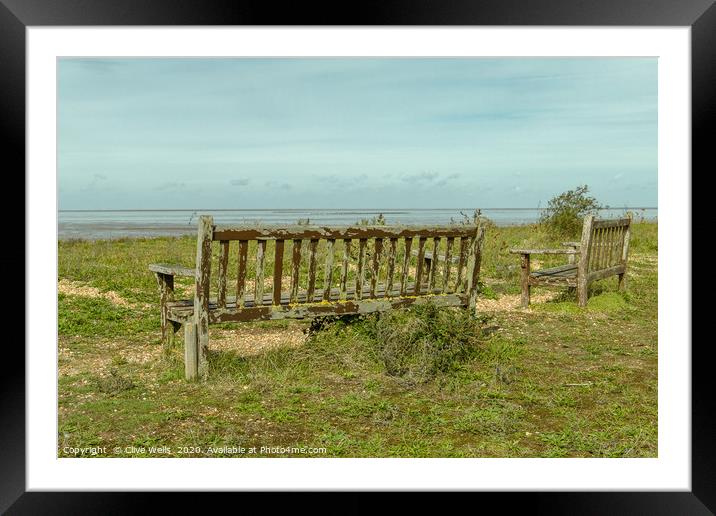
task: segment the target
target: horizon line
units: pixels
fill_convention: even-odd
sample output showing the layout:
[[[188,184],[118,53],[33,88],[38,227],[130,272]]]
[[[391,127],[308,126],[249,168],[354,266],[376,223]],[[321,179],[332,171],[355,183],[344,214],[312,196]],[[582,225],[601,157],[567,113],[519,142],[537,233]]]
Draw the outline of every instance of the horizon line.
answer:
[[[341,211],[345,212],[356,211],[375,211],[387,213],[405,211],[458,211],[471,210],[494,211],[498,210],[507,211],[520,211],[547,210],[552,209],[547,207],[518,208],[506,207],[491,207],[489,208],[252,208],[175,208],[168,209],[164,208],[150,209],[58,209],[57,212],[173,212],[195,212],[202,211],[225,212],[233,211],[246,212],[281,212],[304,211]],[[621,209],[630,210],[649,210],[658,209],[658,206],[604,206],[596,210],[617,210]]]

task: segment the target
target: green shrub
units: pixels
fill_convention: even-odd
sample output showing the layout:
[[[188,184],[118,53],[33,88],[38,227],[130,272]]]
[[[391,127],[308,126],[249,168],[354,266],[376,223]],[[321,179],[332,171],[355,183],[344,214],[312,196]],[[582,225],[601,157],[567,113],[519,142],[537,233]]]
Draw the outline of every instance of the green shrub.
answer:
[[[382,226],[386,225],[386,220],[383,214],[379,213],[378,215],[367,219],[366,218],[356,221],[356,225],[363,226]]]
[[[100,392],[111,395],[115,395],[125,391],[133,389],[135,385],[131,379],[120,374],[117,369],[113,367],[109,370],[109,375],[102,376],[95,378],[94,382],[97,389]]]
[[[548,207],[542,211],[539,222],[549,233],[564,237],[575,237],[580,235],[584,216],[595,212],[602,207],[595,198],[588,195],[588,185],[583,185],[553,197],[548,203]]]
[[[481,330],[479,320],[463,309],[440,308],[431,303],[423,305],[417,305],[406,310],[397,310],[378,314],[366,320],[366,330],[373,343],[375,354],[382,363],[389,375],[403,377],[414,382],[423,382],[431,379],[440,373],[445,373],[459,369],[461,363],[473,356],[476,352]]]

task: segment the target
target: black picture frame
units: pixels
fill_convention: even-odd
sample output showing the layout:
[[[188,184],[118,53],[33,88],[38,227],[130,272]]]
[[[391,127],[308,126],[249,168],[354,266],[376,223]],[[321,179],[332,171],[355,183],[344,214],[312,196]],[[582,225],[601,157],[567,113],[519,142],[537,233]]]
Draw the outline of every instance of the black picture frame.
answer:
[[[0,119],[4,180],[15,179],[25,192],[25,92],[26,26],[189,25],[516,25],[585,26],[691,26],[692,92],[692,169],[705,171],[711,154],[716,98],[716,10],[713,0],[536,0],[456,0],[442,4],[425,0],[351,3],[336,11],[338,4],[294,3],[292,8],[265,3],[197,0],[129,0],[0,0]],[[527,502],[531,511],[555,514],[712,514],[716,509],[716,456],[713,436],[715,404],[708,352],[711,343],[692,347],[692,492],[619,492],[484,494],[498,502],[504,511]],[[5,339],[3,361],[14,365],[3,370],[0,406],[0,511],[10,514],[121,513],[144,512],[154,494],[25,492],[25,354],[22,347]],[[0,259],[6,271],[26,270],[24,251],[6,252]],[[172,498],[187,512],[206,502],[188,493],[173,493]],[[6,305],[6,313],[17,313],[17,298]],[[363,502],[355,501],[344,506],[346,510],[356,509]],[[224,497],[213,495],[213,501],[223,502]],[[691,342],[673,344],[690,346]]]

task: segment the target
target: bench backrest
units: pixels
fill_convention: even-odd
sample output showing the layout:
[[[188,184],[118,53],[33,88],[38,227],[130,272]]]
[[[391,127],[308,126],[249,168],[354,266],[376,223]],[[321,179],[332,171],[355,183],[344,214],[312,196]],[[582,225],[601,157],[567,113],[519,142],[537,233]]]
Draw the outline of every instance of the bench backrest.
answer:
[[[588,215],[584,220],[579,267],[580,273],[591,273],[625,265],[627,260],[631,228],[631,218],[605,219],[597,219],[592,215]]]
[[[196,302],[207,310],[211,293],[216,292],[216,306],[220,309],[242,309],[246,303],[258,306],[335,302],[348,299],[385,298],[445,293],[464,293],[466,300],[476,297],[481,257],[482,228],[475,225],[417,226],[311,226],[304,225],[227,227],[213,225],[213,217],[201,216],[199,222],[196,269]],[[426,271],[425,252],[432,252],[431,266]],[[212,257],[212,243],[218,243],[218,256]],[[411,250],[416,248],[419,255],[412,256]],[[212,264],[216,272],[212,276]]]

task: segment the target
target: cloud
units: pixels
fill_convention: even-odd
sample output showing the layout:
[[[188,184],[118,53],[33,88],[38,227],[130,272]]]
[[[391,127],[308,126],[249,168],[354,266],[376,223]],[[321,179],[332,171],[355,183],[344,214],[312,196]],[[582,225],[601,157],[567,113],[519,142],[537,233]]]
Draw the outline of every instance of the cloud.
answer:
[[[276,181],[272,180],[270,180],[265,183],[265,185],[270,188],[275,188],[283,190],[291,190],[292,186],[290,184],[283,182],[285,183],[280,183]]]
[[[126,66],[127,62],[125,60],[117,59],[107,59],[85,58],[64,58],[61,62],[72,65],[76,65],[83,69],[91,72],[104,73],[108,73],[120,67]]]
[[[159,190],[163,190],[174,191],[185,190],[187,186],[185,182],[179,182],[173,181],[171,182],[165,182],[159,185],[154,189]]]
[[[405,175],[401,177],[401,181],[412,184],[428,186],[445,186],[451,181],[458,178],[461,174],[454,173],[446,175],[435,172],[420,172],[420,173]]]
[[[82,187],[81,190],[84,191],[94,190],[103,182],[107,180],[107,175],[99,173],[94,173],[91,180]]]
[[[438,178],[439,174],[434,172],[421,172],[416,174],[405,175],[400,179],[404,182],[411,183],[431,183]]]

